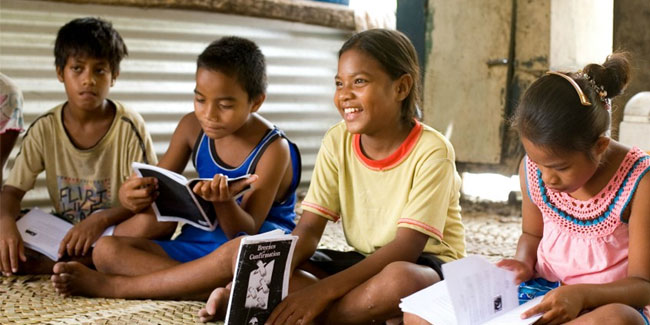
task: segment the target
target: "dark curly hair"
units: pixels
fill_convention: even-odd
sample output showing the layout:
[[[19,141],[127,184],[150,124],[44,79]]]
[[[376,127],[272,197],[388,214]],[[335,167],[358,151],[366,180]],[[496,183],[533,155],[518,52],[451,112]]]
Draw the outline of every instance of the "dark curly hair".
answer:
[[[59,29],[54,46],[55,65],[58,69],[63,70],[69,56],[87,56],[99,59],[105,59],[109,62],[112,74],[115,75],[119,73],[121,60],[128,55],[128,50],[119,33],[113,28],[111,23],[100,18],[88,17],[75,19],[67,23]]]
[[[258,46],[253,42],[247,39],[233,36],[227,36],[213,42],[199,55],[197,62],[197,68],[203,68],[222,72],[236,78],[242,87],[247,93],[250,101],[257,97],[266,93],[267,81],[265,58]]]

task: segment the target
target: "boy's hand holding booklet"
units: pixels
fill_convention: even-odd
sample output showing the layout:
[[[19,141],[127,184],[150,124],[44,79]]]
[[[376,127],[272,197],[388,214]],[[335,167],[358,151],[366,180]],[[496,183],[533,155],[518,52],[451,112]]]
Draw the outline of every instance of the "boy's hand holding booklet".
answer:
[[[531,324],[541,317],[541,314],[521,320],[522,313],[540,303],[543,297],[538,297],[522,305],[518,305],[518,286],[514,282],[514,273],[496,266],[480,256],[471,256],[442,265],[442,270],[446,279],[402,299],[400,306],[402,311],[414,314],[433,324],[440,325],[447,325],[492,324],[496,325],[519,324]]]
[[[182,175],[166,169],[151,165],[134,162],[132,167],[136,174],[141,177],[153,177],[158,179],[158,190],[159,194],[156,198],[152,206],[158,220],[163,221],[184,222],[201,229],[208,231],[214,230],[218,224],[216,214],[213,203],[204,199],[193,192],[193,188],[198,182],[205,181],[212,181],[212,178],[198,178],[188,179]],[[248,174],[240,177],[227,179],[229,186],[233,183],[250,177],[252,175]],[[252,187],[249,185],[234,196],[236,200]]]
[[[225,324],[229,325],[240,324],[264,324],[273,310],[286,296],[288,292],[289,279],[294,248],[298,237],[292,235],[284,234],[282,230],[274,230],[269,232],[243,238],[240,243],[237,263],[232,284]]]
[[[24,246],[42,254],[54,261],[58,261],[58,252],[60,244],[64,237],[74,225],[66,220],[45,212],[37,208],[33,208],[16,222],[16,225],[24,243]],[[105,230],[101,236],[111,236],[115,227],[112,226]]]

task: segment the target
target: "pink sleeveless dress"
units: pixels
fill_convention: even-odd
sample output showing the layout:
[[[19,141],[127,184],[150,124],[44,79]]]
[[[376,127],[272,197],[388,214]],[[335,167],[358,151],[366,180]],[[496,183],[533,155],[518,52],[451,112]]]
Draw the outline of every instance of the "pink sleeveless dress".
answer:
[[[560,281],[564,284],[591,283],[606,283],[627,277],[629,236],[628,224],[620,218],[633,197],[639,181],[650,169],[650,157],[638,148],[632,148],[627,154],[615,174],[606,186],[595,196],[586,201],[577,200],[566,193],[549,191],[542,180],[541,173],[535,164],[526,157],[526,176],[528,195],[542,213],[544,226],[543,235],[538,248],[536,269],[537,275],[550,281]],[[650,315],[648,305],[645,309],[646,315]]]

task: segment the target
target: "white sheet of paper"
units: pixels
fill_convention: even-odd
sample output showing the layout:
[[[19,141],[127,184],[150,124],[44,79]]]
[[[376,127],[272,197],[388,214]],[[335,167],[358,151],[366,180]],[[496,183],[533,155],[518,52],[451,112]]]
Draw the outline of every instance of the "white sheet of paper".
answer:
[[[25,246],[46,256],[54,261],[58,261],[58,251],[60,243],[68,232],[73,226],[72,224],[37,208],[33,208],[21,218],[16,223],[18,230],[25,244]],[[116,226],[110,226],[105,230],[101,236],[111,236]]]
[[[72,228],[72,224],[51,215],[37,208],[34,208],[17,221],[17,228],[26,246],[43,254],[54,261],[58,260],[58,253],[59,245],[67,232]]]
[[[401,311],[415,314],[432,324],[456,324],[457,322],[448,292],[446,281],[441,281],[437,283],[403,299],[400,305]]]
[[[518,306],[517,290],[518,286],[513,281],[514,276],[512,272],[499,268],[482,257],[478,256],[470,256],[453,262],[443,264],[443,272],[446,279],[403,299],[400,305],[402,311],[412,313],[433,324],[439,325],[448,324],[505,324],[522,325],[531,324],[542,315],[539,315],[522,320],[520,316],[522,312],[536,305],[541,301],[541,297],[530,301],[522,306]]]
[[[535,306],[541,302],[543,296],[541,296],[524,303],[526,304],[521,305],[510,311],[488,321],[483,325],[525,325],[533,323],[540,318],[541,318],[542,314],[535,315],[530,317],[526,319],[521,319],[521,314],[527,310]]]
[[[514,282],[514,274],[510,271],[498,267],[481,256],[469,256],[453,262],[443,264],[443,274],[445,274],[449,292],[459,325],[480,324],[518,306],[517,290],[518,286]]]

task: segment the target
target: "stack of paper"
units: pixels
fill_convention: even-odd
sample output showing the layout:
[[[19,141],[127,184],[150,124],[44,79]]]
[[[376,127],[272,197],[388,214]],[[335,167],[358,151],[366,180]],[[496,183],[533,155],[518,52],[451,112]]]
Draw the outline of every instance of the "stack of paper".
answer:
[[[402,311],[414,314],[433,324],[439,325],[504,324],[532,324],[542,316],[538,315],[525,319],[521,319],[520,314],[541,302],[541,297],[534,299],[523,305],[518,305],[517,286],[514,282],[514,273],[498,267],[479,256],[469,256],[443,265],[443,273],[446,279],[403,299],[400,305]]]

